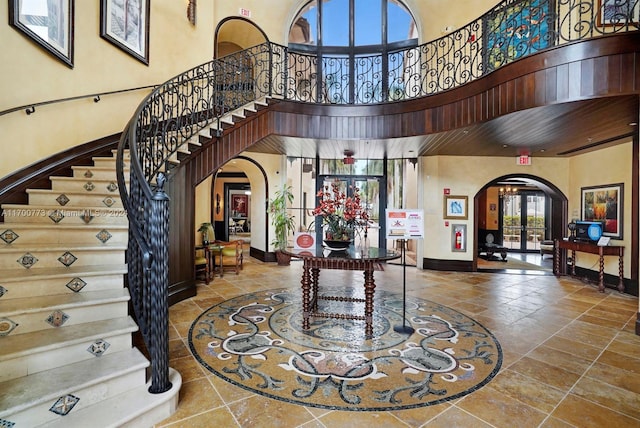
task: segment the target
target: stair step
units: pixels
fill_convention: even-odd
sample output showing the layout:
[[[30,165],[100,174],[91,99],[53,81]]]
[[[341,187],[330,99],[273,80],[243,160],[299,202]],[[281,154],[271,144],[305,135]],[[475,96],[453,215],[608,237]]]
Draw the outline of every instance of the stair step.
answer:
[[[27,189],[29,205],[45,205],[56,206],[60,209],[67,209],[70,207],[104,207],[109,208],[122,207],[122,203],[118,192],[110,192],[106,190],[102,191],[97,189],[90,192],[86,191],[70,192],[62,192],[49,189]],[[66,201],[63,206],[59,201],[63,193]]]
[[[119,289],[61,295],[27,297],[22,299],[14,299],[0,302],[0,319],[3,319],[3,334],[0,338],[19,335],[42,330],[50,330],[83,323],[126,316],[128,312],[129,293],[127,289]]]
[[[54,192],[59,192],[64,193],[68,192],[73,193],[87,193],[91,194],[95,192],[100,192],[113,195],[119,197],[118,186],[115,172],[114,170],[112,177],[104,179],[90,178],[91,179],[73,177],[53,176],[49,178],[52,184],[51,190]]]
[[[169,380],[172,385],[170,390],[160,394],[153,394],[149,393],[151,382],[86,408],[45,424],[40,428],[87,428],[87,421],[100,421],[100,426],[106,428],[131,428],[150,427],[157,423],[166,419],[176,411],[178,403],[178,393],[181,387],[182,381],[180,374],[169,367]]]
[[[112,168],[115,172],[116,164],[116,157],[93,157],[92,159],[94,167],[101,168]],[[129,168],[130,164],[129,159],[125,159],[124,164],[123,163],[124,168]]]
[[[46,246],[34,246],[16,245],[0,246],[0,269],[16,269],[21,268],[28,269],[36,266],[40,268],[50,267],[89,266],[96,264],[125,264],[125,257],[126,245],[118,244],[111,245],[107,243],[98,245],[80,245],[58,246],[54,245]]]
[[[65,224],[128,224],[128,220],[126,215],[126,211],[120,206],[109,207],[97,205],[75,206],[61,206],[54,201],[57,205],[47,204],[32,204],[28,205],[14,204],[6,204],[2,205],[5,222],[5,226],[9,227],[9,224],[24,223]],[[121,204],[120,200],[117,201]]]
[[[0,418],[15,424],[15,428],[37,426],[47,422],[66,423],[66,418],[51,411],[50,410],[61,397],[72,395],[78,399],[77,403],[67,414],[73,414],[91,406],[145,384],[146,380],[145,370],[149,363],[136,347],[131,349],[45,371],[28,376],[0,383]],[[97,420],[85,420],[85,426],[95,424]]]
[[[3,289],[0,302],[10,300],[43,295],[60,295],[114,289],[122,289],[124,281],[123,277],[127,272],[127,267],[123,264],[115,265],[72,266],[68,267],[19,269],[0,270],[0,285]]]
[[[15,223],[7,227],[0,224],[0,247],[10,245],[36,243],[39,245],[60,243],[71,244],[100,244],[105,243],[126,245],[128,241],[128,226],[124,224],[109,225],[79,224],[64,224],[49,222],[52,224],[40,223]]]
[[[49,330],[36,331],[15,336],[0,337],[0,382],[39,372],[75,362],[100,357],[131,348],[132,343],[131,334],[139,329],[131,317],[125,317],[103,320]],[[100,349],[105,349],[102,354],[96,355],[90,351],[95,352]]]
[[[82,179],[87,180],[91,179],[100,180],[111,180],[109,179],[117,180],[116,172],[115,168],[96,167],[86,166],[72,166],[73,176],[78,179]],[[124,170],[126,171],[125,178],[128,179],[129,175],[129,169],[128,168]]]

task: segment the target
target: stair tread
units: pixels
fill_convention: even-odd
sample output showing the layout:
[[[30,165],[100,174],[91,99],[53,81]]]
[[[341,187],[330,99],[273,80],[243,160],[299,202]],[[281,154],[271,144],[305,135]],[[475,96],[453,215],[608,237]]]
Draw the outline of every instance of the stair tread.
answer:
[[[114,289],[50,295],[26,297],[4,301],[0,301],[0,314],[4,317],[9,317],[17,315],[39,312],[50,311],[58,309],[63,310],[75,307],[90,306],[120,301],[124,302],[130,299],[128,289],[122,288],[118,289]]]
[[[172,384],[172,389],[162,394],[152,394],[147,391],[151,383],[131,390],[124,394],[103,401],[98,404],[74,413],[73,412],[61,419],[42,425],[42,427],[55,428],[55,427],[74,428],[85,428],[88,420],[98,420],[105,427],[118,427],[124,424],[174,398],[181,386],[182,380],[178,372],[170,369],[170,381]],[[120,415],[128,415],[125,419]]]
[[[0,350],[0,361],[4,361],[76,344],[137,331],[138,327],[131,317],[115,318],[90,322],[53,329],[36,331],[14,336],[10,335],[2,338],[2,346]]]
[[[26,279],[33,280],[39,279],[68,278],[83,276],[96,276],[108,274],[127,274],[127,264],[111,264],[109,265],[102,265],[59,267],[55,267],[43,268],[33,267],[29,269],[20,268],[16,269],[0,269],[0,276],[4,284],[11,282],[20,282]]]
[[[28,251],[33,253],[47,251],[68,251],[70,246],[76,251],[99,250],[127,250],[127,244],[111,244],[107,243],[101,244],[71,244],[64,245],[64,243],[58,244],[49,243],[44,245],[40,244],[26,244],[22,245],[18,244],[13,244],[5,246],[0,246],[0,254],[5,253],[9,253],[17,251]]]
[[[182,385],[182,377],[177,371],[169,368],[169,380],[173,386],[170,390],[159,394],[153,394],[149,392],[150,382],[144,385],[133,388],[126,392],[75,412],[71,412],[63,418],[57,419],[39,426],[43,428],[85,428],[88,421],[100,421],[100,427],[111,428],[120,427],[151,411],[175,398]]]
[[[71,195],[100,196],[113,196],[118,197],[121,195],[117,192],[101,191],[97,189],[91,191],[81,190],[65,190],[43,189],[27,189],[26,192],[28,194],[58,194],[63,193],[67,195]]]
[[[112,224],[81,224],[59,223],[44,224],[38,223],[22,223],[16,222],[14,223],[10,223],[11,229],[37,229],[60,228],[70,230],[76,230],[85,231],[95,229],[95,230],[108,228],[110,230],[128,230],[128,224],[120,224],[116,223]],[[4,228],[9,228],[7,223],[2,226],[0,224],[0,231]]]
[[[63,206],[57,205],[35,204],[1,204],[2,208],[6,210],[15,209],[33,209],[50,210],[52,211],[57,209],[62,210],[71,210],[75,211],[82,210],[89,210],[93,211],[98,210],[104,211],[108,210],[113,211],[124,211],[123,207],[90,206],[85,205],[81,206]],[[47,190],[50,192],[52,190]],[[88,193],[85,194],[89,195]]]
[[[103,182],[108,183],[117,181],[115,174],[113,178],[106,178],[84,177],[80,177],[58,176],[50,176],[49,178],[50,180],[69,181],[80,181],[84,182],[88,181],[95,182]]]
[[[60,397],[90,386],[105,382],[113,378],[145,368],[150,364],[136,347],[129,350],[105,355],[101,357],[85,360],[64,366],[0,383],[0,418],[29,408],[41,403],[47,403]]]

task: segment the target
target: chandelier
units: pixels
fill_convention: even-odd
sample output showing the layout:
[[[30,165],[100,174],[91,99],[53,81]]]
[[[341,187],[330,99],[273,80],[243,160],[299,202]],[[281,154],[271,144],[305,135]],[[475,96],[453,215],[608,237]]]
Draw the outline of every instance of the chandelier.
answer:
[[[507,186],[505,187],[500,187],[498,193],[500,198],[501,197],[510,196],[514,196],[518,194],[518,190],[520,190],[516,187]]]

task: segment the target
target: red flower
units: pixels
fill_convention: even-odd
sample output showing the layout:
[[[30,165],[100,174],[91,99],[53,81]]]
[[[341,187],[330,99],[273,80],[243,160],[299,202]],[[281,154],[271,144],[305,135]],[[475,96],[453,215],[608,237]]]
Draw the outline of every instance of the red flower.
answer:
[[[368,214],[362,206],[358,188],[352,187],[353,196],[347,197],[345,193],[340,191],[338,182],[331,183],[331,190],[327,185],[317,193],[320,203],[312,212],[313,216],[323,216],[323,225],[326,226],[326,233],[327,239],[340,240],[347,240],[352,239],[354,230],[357,225],[366,225],[369,218]]]

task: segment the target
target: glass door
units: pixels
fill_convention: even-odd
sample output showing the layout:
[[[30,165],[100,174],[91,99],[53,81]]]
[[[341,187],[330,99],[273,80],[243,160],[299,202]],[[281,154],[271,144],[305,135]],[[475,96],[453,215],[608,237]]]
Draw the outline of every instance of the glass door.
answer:
[[[546,223],[547,199],[544,193],[540,191],[525,191],[513,194],[506,194],[501,197],[502,201],[502,219],[503,245],[510,250],[518,252],[530,252],[539,251],[540,247],[540,242],[545,239]]]
[[[354,241],[354,245],[367,245],[379,247],[383,247],[383,238],[385,235],[383,228],[384,224],[381,225],[380,220],[384,218],[383,205],[381,202],[381,190],[384,191],[384,186],[380,186],[380,177],[346,176],[340,176],[329,175],[325,176],[320,176],[317,182],[319,186],[331,188],[333,183],[338,183],[338,188],[348,196],[352,196],[354,187],[359,190],[362,206],[366,209],[369,219],[368,225],[358,228]],[[322,228],[315,226],[316,242],[322,242],[323,233]]]

